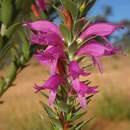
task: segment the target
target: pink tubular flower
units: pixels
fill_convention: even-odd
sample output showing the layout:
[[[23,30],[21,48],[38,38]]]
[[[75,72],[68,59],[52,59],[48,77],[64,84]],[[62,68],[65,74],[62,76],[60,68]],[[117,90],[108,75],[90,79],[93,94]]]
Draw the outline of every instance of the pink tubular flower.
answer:
[[[92,25],[91,25],[85,29],[85,31],[81,33],[80,38],[81,40],[85,40],[88,36],[96,35],[97,36],[105,37],[110,35],[119,28],[123,26],[121,24],[117,24],[103,23],[96,23]]]
[[[76,52],[76,55],[79,56],[91,56],[95,66],[97,64],[100,71],[101,72],[103,72],[102,66],[100,62],[99,58],[103,56],[107,56],[115,54],[120,51],[118,50],[120,49],[114,48],[113,48],[111,44],[107,44],[105,45],[101,44],[98,42],[94,40],[90,41],[87,43]]]
[[[44,45],[48,46],[45,50],[44,52],[37,53],[36,56],[40,62],[40,63],[45,64],[49,64],[51,69],[51,75],[55,74],[57,69],[57,64],[60,59],[65,59],[64,46],[64,42],[62,37],[61,34],[59,27],[53,23],[46,20],[39,20],[41,21],[31,22],[23,25],[29,27],[32,31],[33,29],[33,34],[31,38],[31,40],[33,44]]]
[[[82,82],[80,82],[80,87],[79,91],[75,90],[77,93],[80,104],[82,108],[85,108],[87,104],[86,97],[86,95],[92,94],[96,94],[98,91],[97,87],[91,87],[86,84],[85,84]]]
[[[37,5],[40,9],[42,11],[46,10],[46,5],[45,0],[35,0],[35,1]]]
[[[79,78],[80,74],[82,76],[88,76],[90,73],[86,71],[84,71],[84,70],[80,68],[79,64],[75,61],[71,61],[69,65],[69,71],[72,78],[72,84],[75,90],[76,88],[77,92],[80,88],[80,83]]]
[[[25,27],[29,27],[28,28],[37,32],[46,33],[52,32],[58,35],[62,38],[61,33],[59,27],[55,24],[49,21],[45,20],[40,20],[38,21],[32,22],[28,22],[24,24]]]
[[[65,55],[63,51],[60,47],[49,47],[43,52],[41,52],[35,55],[41,64],[46,64],[50,65],[50,69],[51,75],[55,74],[56,73],[58,60],[61,58],[61,59],[65,59]]]
[[[57,74],[56,74],[52,76],[44,83],[44,84],[40,86],[36,85],[35,86],[34,88],[36,89],[36,93],[42,90],[46,89],[50,90],[50,94],[51,93],[49,97],[49,105],[51,105],[51,107],[54,103],[56,96],[58,86],[64,83],[64,81],[63,77]]]

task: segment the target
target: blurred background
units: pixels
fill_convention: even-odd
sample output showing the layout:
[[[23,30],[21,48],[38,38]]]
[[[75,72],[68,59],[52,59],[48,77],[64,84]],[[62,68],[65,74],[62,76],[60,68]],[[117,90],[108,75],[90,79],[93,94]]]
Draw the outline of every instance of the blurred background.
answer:
[[[102,60],[104,68],[104,73],[100,74],[96,69],[92,70],[94,74],[90,76],[90,80],[95,84],[99,84],[100,93],[97,94],[89,105],[88,108],[88,113],[83,118],[88,119],[94,115],[95,117],[90,123],[88,127],[83,130],[130,130],[130,15],[129,11],[130,7],[130,0],[97,0],[97,2],[93,8],[89,11],[89,17],[94,16],[100,21],[108,21],[117,23],[122,22],[125,24],[125,28],[114,33],[110,39],[114,44],[116,46],[122,47],[126,55],[117,55],[112,57],[103,58]],[[46,113],[44,111],[39,102],[41,100],[46,100],[41,96],[34,93],[33,85],[35,83],[39,84],[46,80],[48,76],[48,69],[44,66],[40,65],[33,57],[27,66],[17,77],[11,88],[0,98],[0,130],[49,130],[49,126]],[[4,75],[5,71],[2,68],[0,71],[0,76]]]

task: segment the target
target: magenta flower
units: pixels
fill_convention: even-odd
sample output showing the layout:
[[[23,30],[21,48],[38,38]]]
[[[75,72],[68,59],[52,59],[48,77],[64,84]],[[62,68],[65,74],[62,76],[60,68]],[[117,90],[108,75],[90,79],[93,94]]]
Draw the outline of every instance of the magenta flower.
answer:
[[[90,94],[96,94],[98,91],[97,87],[91,87],[86,84],[85,84],[82,82],[80,82],[80,88],[78,92],[76,88],[75,90],[77,93],[80,104],[82,108],[85,108],[87,104],[86,96]]]
[[[104,45],[94,40],[90,41],[87,43],[76,52],[76,55],[79,56],[91,56],[93,61],[94,65],[98,65],[98,67],[101,73],[102,71],[103,73],[103,69],[102,66],[100,62],[100,57],[105,56],[107,56],[115,54],[120,51],[118,50],[120,49],[114,48],[113,48],[111,44],[108,44]]]
[[[105,37],[110,35],[119,28],[123,26],[121,24],[117,24],[103,23],[96,23],[92,25],[91,25],[85,29],[85,31],[81,33],[80,38],[81,40],[85,40],[88,36],[97,35],[98,36]]]
[[[40,62],[40,63],[44,64],[48,64],[50,67],[51,75],[55,74],[57,69],[57,64],[60,59],[65,59],[64,46],[64,42],[62,37],[61,34],[59,27],[53,23],[46,20],[39,20],[41,21],[31,22],[23,25],[29,27],[33,32],[31,39],[32,43],[35,44],[44,45],[48,46],[44,52],[37,53],[36,56]]]
[[[75,61],[71,61],[69,65],[69,71],[72,78],[72,85],[74,88],[74,89],[78,91],[80,88],[80,83],[79,78],[80,74],[82,76],[88,76],[90,73],[86,71],[84,71],[84,70],[80,68],[79,64]]]
[[[56,73],[58,60],[63,59],[65,59],[65,55],[63,51],[60,47],[47,47],[49,48],[45,48],[47,49],[43,52],[38,53],[35,55],[41,64],[45,64],[50,65],[50,69],[51,75],[52,75]]]
[[[28,22],[24,24],[24,26],[29,28],[30,29],[35,31],[39,33],[41,32],[42,33],[50,33],[48,32],[53,33],[54,33],[61,37],[62,39],[62,37],[59,27],[55,24],[49,21],[45,20],[41,20],[33,22]]]
[[[37,5],[40,9],[42,11],[46,10],[46,5],[45,0],[35,0],[35,1]]]
[[[34,88],[36,89],[36,93],[42,90],[48,89],[49,90],[50,90],[49,102],[49,106],[50,104],[52,106],[54,103],[56,96],[58,87],[62,84],[64,83],[64,81],[63,77],[57,74],[56,74],[52,76],[51,76],[44,84],[40,86],[36,85],[35,86]]]

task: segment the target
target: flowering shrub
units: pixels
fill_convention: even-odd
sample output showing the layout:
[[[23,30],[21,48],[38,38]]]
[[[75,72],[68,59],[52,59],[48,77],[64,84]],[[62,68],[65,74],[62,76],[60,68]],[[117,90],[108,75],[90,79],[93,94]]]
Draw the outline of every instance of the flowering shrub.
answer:
[[[101,63],[100,58],[107,56],[110,56],[121,52],[119,48],[114,48],[112,44],[108,38],[113,32],[122,27],[122,24],[116,24],[105,22],[100,22],[98,23],[91,20],[86,19],[86,14],[96,1],[94,0],[68,0],[52,1],[36,0],[31,7],[36,20],[32,22],[25,22],[23,25],[24,27],[29,29],[31,33],[30,36],[31,46],[40,46],[40,50],[36,48],[34,55],[40,63],[48,66],[50,71],[50,77],[41,85],[35,85],[34,88],[36,93],[41,92],[44,96],[48,98],[48,105],[42,102],[42,104],[48,114],[53,130],[80,130],[89,122],[87,121],[78,120],[87,112],[83,112],[82,109],[85,110],[92,96],[96,94],[99,91],[97,85],[91,87],[91,81],[87,80],[81,80],[80,77],[87,77],[92,74],[88,69],[88,64],[81,68],[81,61],[89,57],[93,60],[91,66],[98,66],[99,71],[103,74],[103,68]],[[61,21],[59,25],[53,22],[53,20],[48,15],[48,11],[50,8],[51,5],[56,11],[59,16]],[[43,90],[49,90],[50,94],[48,96]]]
[[[62,0],[57,9],[54,5],[53,5],[61,17],[61,22],[59,26],[54,23],[45,19],[32,22],[28,22],[23,25],[30,29],[32,33],[30,38],[33,45],[34,44],[44,46],[46,50],[36,50],[35,56],[40,63],[48,65],[50,72],[50,76],[48,80],[42,85],[35,85],[36,93],[46,89],[50,91],[49,99],[49,106],[42,103],[49,116],[53,129],[58,130],[69,130],[67,129],[76,130],[80,130],[88,121],[82,121],[75,125],[75,120],[81,118],[85,113],[80,112],[81,108],[86,108],[91,96],[97,94],[98,90],[97,86],[91,86],[89,80],[81,81],[80,76],[88,77],[91,73],[87,69],[87,67],[81,67],[81,61],[87,57],[91,57],[94,66],[97,65],[101,73],[103,72],[103,68],[101,63],[100,58],[104,56],[110,56],[120,52],[120,49],[113,47],[111,42],[106,38],[109,36],[116,30],[123,26],[119,24],[106,23],[108,22],[92,23],[85,19],[84,11],[92,4],[90,1],[85,1],[73,0],[75,1],[67,0]],[[41,8],[42,4],[39,0],[39,7]]]

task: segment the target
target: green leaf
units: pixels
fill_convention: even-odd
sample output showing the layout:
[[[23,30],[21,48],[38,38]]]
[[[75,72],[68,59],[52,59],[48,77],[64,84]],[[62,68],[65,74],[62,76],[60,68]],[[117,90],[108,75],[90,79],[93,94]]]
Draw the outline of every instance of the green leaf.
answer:
[[[82,126],[83,128],[84,126],[86,123],[86,122],[82,122],[78,124],[75,130],[81,130]]]
[[[69,53],[70,59],[72,59],[78,47],[77,43],[75,42],[69,46],[69,50],[70,54]]]
[[[3,46],[4,42],[2,35],[1,37],[1,35],[0,33],[0,51]]]
[[[1,7],[0,9],[0,22],[1,20]]]
[[[26,61],[29,59],[30,55],[30,45],[28,41],[26,40],[27,41],[23,43],[22,48],[23,55]]]
[[[67,114],[67,121],[71,121],[72,115],[71,111],[70,113]]]
[[[12,82],[16,77],[17,67],[15,63],[16,62],[12,62],[9,67],[8,74],[6,77],[6,79],[5,79],[8,84],[10,84],[10,82]]]
[[[0,79],[0,94],[1,94],[4,87],[6,83],[4,79]]]
[[[80,112],[82,113],[78,112],[77,111],[74,115],[73,113],[72,120],[73,121],[74,121],[80,118],[84,115],[86,114],[86,110],[85,112]]]
[[[15,31],[19,28],[21,24],[20,23],[16,23],[12,25],[6,30],[4,35],[5,35],[8,39],[11,38]]]
[[[93,6],[96,2],[96,0],[89,0],[84,4],[86,4],[84,9],[82,10],[81,15],[81,16],[85,16],[88,12]]]
[[[13,44],[13,42],[11,42],[11,40],[7,42],[2,48],[1,50],[0,48],[0,62],[1,60],[4,56],[8,54],[9,51]]]
[[[72,34],[71,33],[64,24],[61,24],[60,27],[60,29],[63,35],[66,42],[68,42],[69,46],[71,44],[72,38]]]
[[[15,0],[16,9],[19,10],[21,9],[21,6],[23,2],[23,0]]]
[[[41,12],[41,18],[44,19],[48,19],[48,17],[45,12]]]
[[[81,21],[83,20],[78,20],[75,24],[73,31],[75,35],[76,38],[81,32],[81,30],[84,26],[83,22]]]
[[[74,1],[78,6],[78,7],[86,0],[74,0]]]
[[[44,92],[40,92],[42,96],[43,96],[48,99],[50,97]]]
[[[40,102],[44,108],[45,110],[48,114],[49,118],[58,119],[58,117],[56,113],[47,105],[42,102]]]
[[[78,14],[79,9],[78,8],[76,4],[77,3],[75,3],[71,0],[61,0],[63,5],[64,5],[65,8],[71,12],[72,17],[74,21],[76,21]]]
[[[58,130],[63,130],[63,127],[61,123],[58,119],[52,118],[51,117],[51,122],[54,124],[57,129]]]
[[[87,96],[86,99],[87,100],[88,100],[94,96],[95,95],[89,95],[91,96]]]
[[[59,103],[58,101],[58,108],[59,108],[61,112],[65,112],[68,113],[69,109],[68,103],[67,105],[65,102],[60,101]]]
[[[15,0],[16,10],[23,13],[25,15],[29,13],[30,12],[30,8],[33,1],[31,0]]]
[[[86,84],[90,84],[92,82],[89,80],[84,80],[83,82]]]
[[[4,0],[2,1],[1,10],[1,19],[5,26],[6,24],[7,28],[12,22],[13,17],[14,9],[13,5],[12,0]]]
[[[91,120],[95,118],[96,117],[93,117],[88,120],[83,122],[82,122],[77,125],[75,130],[81,130],[81,128],[85,127]]]
[[[53,7],[55,9],[62,20],[65,21],[64,16],[59,8],[57,8],[54,4]]]
[[[84,56],[80,57],[78,57],[77,60],[78,64],[79,63],[86,57]]]
[[[22,42],[24,42],[22,44],[22,48],[21,48],[23,56],[22,54],[23,58],[22,62],[23,62],[22,64],[24,64],[24,61],[25,62],[28,61],[31,55],[31,46],[28,40],[27,39],[25,32],[25,30],[24,29],[18,30],[18,33],[20,37]]]
[[[70,127],[70,130],[82,130],[80,129],[84,126],[84,122],[83,121],[77,124],[78,125],[73,125],[71,129]]]

